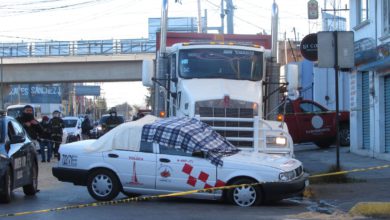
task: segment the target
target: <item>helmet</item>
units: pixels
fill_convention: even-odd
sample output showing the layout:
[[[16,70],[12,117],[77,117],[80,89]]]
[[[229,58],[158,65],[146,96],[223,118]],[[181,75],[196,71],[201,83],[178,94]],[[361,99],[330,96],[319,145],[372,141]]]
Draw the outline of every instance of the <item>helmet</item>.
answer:
[[[48,121],[49,119],[49,117],[45,115],[45,116],[42,117],[43,122],[44,121]]]

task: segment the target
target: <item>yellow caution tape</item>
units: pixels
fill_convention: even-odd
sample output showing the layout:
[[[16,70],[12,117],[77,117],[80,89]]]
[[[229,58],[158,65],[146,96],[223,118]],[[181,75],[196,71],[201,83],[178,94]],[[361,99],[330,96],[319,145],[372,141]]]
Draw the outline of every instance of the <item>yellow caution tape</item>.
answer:
[[[388,168],[390,168],[390,165],[384,165],[382,166],[378,166],[366,168],[352,169],[354,170],[341,171],[329,173],[318,174],[309,176],[309,178],[315,178],[319,177],[330,176],[346,174],[356,172],[363,172],[373,170],[378,170]]]

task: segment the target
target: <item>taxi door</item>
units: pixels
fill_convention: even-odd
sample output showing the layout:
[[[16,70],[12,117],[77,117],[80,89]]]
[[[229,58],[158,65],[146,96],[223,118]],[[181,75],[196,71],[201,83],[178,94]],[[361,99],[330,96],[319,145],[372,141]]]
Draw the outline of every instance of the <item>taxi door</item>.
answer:
[[[114,167],[121,182],[123,187],[139,188],[150,189],[155,189],[156,162],[156,155],[153,151],[153,143],[141,142],[140,151],[120,150],[116,150],[108,151],[103,153],[104,160],[106,161]]]
[[[193,155],[185,152],[181,149],[177,149],[159,145],[159,154],[157,154],[157,163],[156,186],[156,190],[175,191],[185,191],[189,190],[210,188],[215,186],[216,182],[216,166],[212,164],[201,155]]]

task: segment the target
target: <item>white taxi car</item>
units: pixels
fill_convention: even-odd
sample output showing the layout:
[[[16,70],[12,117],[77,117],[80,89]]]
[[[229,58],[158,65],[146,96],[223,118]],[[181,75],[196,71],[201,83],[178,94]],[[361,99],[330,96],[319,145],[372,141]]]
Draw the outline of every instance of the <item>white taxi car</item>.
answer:
[[[88,140],[61,145],[60,151],[61,159],[56,166],[52,168],[53,175],[61,181],[87,186],[90,195],[97,200],[113,200],[121,191],[125,194],[140,194],[144,195],[161,194],[199,189],[204,189],[234,184],[255,183],[262,183],[256,186],[245,186],[232,189],[201,193],[196,193],[189,196],[193,198],[214,199],[225,199],[234,204],[241,206],[249,206],[258,204],[265,201],[276,201],[302,193],[307,185],[308,174],[304,173],[301,162],[295,159],[274,155],[270,155],[256,152],[240,151],[205,124],[195,119],[187,118],[172,118],[160,120],[152,116],[146,116],[139,120],[122,124],[97,140]]]

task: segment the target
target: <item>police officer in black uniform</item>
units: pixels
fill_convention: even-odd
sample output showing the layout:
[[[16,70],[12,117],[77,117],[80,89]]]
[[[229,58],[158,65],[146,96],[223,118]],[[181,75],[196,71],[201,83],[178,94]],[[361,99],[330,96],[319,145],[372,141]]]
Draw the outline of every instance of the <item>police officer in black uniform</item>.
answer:
[[[43,134],[43,130],[40,124],[34,117],[34,111],[32,106],[30,105],[26,105],[23,109],[21,114],[16,118],[19,123],[23,126],[29,136],[36,145],[39,146],[37,139]]]
[[[59,148],[62,141],[62,137],[63,133],[64,123],[61,117],[61,113],[57,110],[56,110],[52,113],[53,117],[50,121],[51,135],[51,137],[53,142],[54,150],[54,156],[58,158],[58,160],[60,159],[60,155],[58,153]]]
[[[121,124],[121,120],[120,119],[117,115],[116,109],[115,108],[111,108],[109,112],[110,115],[106,121],[105,129],[105,133],[109,131],[118,125]]]

